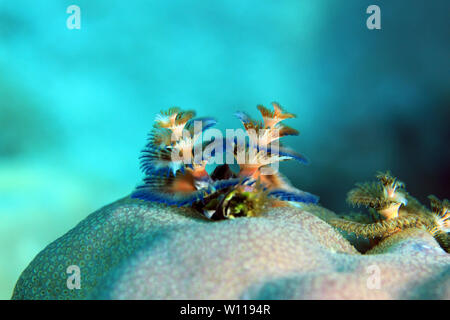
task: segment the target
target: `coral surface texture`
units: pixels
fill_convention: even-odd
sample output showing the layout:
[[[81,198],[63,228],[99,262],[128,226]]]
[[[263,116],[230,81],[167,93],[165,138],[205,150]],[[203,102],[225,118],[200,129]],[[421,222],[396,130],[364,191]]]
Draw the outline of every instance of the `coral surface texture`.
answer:
[[[126,197],[91,214],[74,228],[41,251],[24,271],[17,282],[12,299],[450,299],[450,257],[426,230],[409,229],[386,238],[365,254],[360,254],[345,237],[325,221],[337,217],[334,213],[314,204],[305,205],[301,208],[286,207],[272,208],[259,217],[212,221],[190,208],[176,208]],[[69,289],[67,268],[73,264],[80,268],[81,288]]]

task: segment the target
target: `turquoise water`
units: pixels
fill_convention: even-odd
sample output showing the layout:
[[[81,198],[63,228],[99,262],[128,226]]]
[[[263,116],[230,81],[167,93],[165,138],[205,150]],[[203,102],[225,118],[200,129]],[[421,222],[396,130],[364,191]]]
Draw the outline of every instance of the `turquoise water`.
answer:
[[[376,170],[389,169],[406,181],[409,191],[424,200],[429,193],[449,198],[448,138],[449,98],[449,1],[434,1],[426,4],[422,1],[376,1],[381,9],[382,29],[369,31],[365,24],[368,1],[169,1],[51,1],[1,0],[0,8],[0,298],[9,298],[16,279],[33,257],[47,244],[66,232],[92,211],[131,192],[140,179],[138,156],[157,111],[174,105],[196,110],[199,116],[215,116],[221,129],[240,127],[232,113],[239,110],[257,115],[256,105],[277,101],[299,117],[288,124],[300,130],[301,136],[285,140],[312,161],[309,167],[287,164],[281,167],[297,187],[321,196],[324,205],[339,212],[346,211],[345,194],[354,182],[371,178]],[[81,9],[81,30],[68,30],[66,7],[76,3]]]

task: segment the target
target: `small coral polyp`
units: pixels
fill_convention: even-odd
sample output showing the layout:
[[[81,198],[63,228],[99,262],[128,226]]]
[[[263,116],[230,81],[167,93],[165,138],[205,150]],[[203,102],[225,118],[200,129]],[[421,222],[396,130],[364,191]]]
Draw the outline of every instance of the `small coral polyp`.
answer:
[[[238,112],[234,115],[243,123],[248,139],[225,138],[203,141],[203,132],[214,126],[217,120],[211,118],[195,118],[195,111],[184,111],[177,107],[161,112],[157,115],[146,145],[141,154],[141,168],[145,176],[142,185],[138,186],[131,196],[138,199],[178,206],[189,206],[196,209],[209,218],[215,220],[243,217],[253,217],[261,215],[267,207],[280,206],[288,206],[295,203],[317,203],[319,198],[312,194],[299,190],[291,185],[286,177],[272,167],[281,161],[294,160],[304,164],[308,163],[306,158],[290,149],[279,145],[279,139],[284,136],[298,135],[298,131],[282,123],[285,119],[295,118],[294,114],[285,112],[278,103],[273,103],[273,112],[261,105],[257,106],[263,118],[263,122],[255,121],[243,112]],[[232,153],[233,163],[239,165],[239,172],[234,172],[230,167],[231,163],[218,164],[210,175],[206,169],[206,165],[214,161],[221,163],[222,152]],[[203,152],[206,150],[213,150],[213,152]]]
[[[383,239],[397,232],[410,228],[420,228],[429,232],[440,244],[448,253],[450,249],[450,241],[447,233],[450,232],[450,224],[449,201],[446,199],[442,201],[432,195],[429,195],[431,211],[422,206],[416,199],[409,195],[405,188],[405,184],[394,177],[389,172],[383,173],[381,172],[376,175],[377,182],[357,184],[355,188],[348,193],[347,201],[354,206],[364,206],[376,211],[381,218],[371,223],[362,223],[355,221],[340,219],[332,219],[329,223],[342,230],[356,235],[374,239]]]

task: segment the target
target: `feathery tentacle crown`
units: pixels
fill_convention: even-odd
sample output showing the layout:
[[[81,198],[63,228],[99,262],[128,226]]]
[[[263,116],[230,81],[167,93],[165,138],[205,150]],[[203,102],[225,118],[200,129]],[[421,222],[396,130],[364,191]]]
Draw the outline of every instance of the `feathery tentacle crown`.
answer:
[[[405,189],[405,184],[394,177],[388,172],[376,174],[379,183],[369,183],[357,184],[355,189],[349,192],[347,200],[352,204],[357,206],[362,205],[376,210],[383,218],[381,221],[376,221],[372,223],[363,223],[341,219],[334,219],[329,222],[337,228],[356,235],[371,238],[382,239],[396,232],[410,228],[421,228],[428,231],[439,243],[443,247],[445,251],[449,252],[450,248],[450,244],[449,237],[447,233],[450,232],[450,224],[449,201],[446,199],[441,201],[434,196],[429,196],[430,201],[431,211],[426,209],[415,199],[408,194]]]
[[[287,205],[291,202],[318,203],[318,196],[299,190],[292,186],[285,177],[271,167],[281,161],[296,160],[302,163],[308,163],[305,157],[289,149],[278,145],[279,138],[289,135],[297,135],[298,131],[281,123],[283,120],[295,117],[292,113],[284,112],[279,104],[273,103],[273,112],[262,106],[257,107],[263,118],[263,122],[254,121],[242,111],[235,114],[243,124],[250,141],[242,143],[235,139],[216,139],[209,141],[202,141],[202,133],[216,124],[213,118],[195,118],[195,111],[184,111],[179,108],[172,108],[157,115],[146,145],[141,154],[141,168],[145,176],[143,185],[138,186],[131,196],[138,199],[180,206],[190,206],[198,210],[211,219],[223,219],[244,216],[259,216],[267,206]],[[229,143],[232,147],[225,150],[232,152],[232,158],[238,159],[238,153],[243,150],[246,161],[237,163],[240,168],[239,172],[233,172],[227,164],[218,165],[210,175],[206,170],[206,165],[217,155],[213,152],[206,156],[204,151],[219,142]]]
[[[445,198],[442,202],[436,197],[434,195],[430,195],[429,197],[433,221],[432,222],[433,226],[430,230],[434,235],[441,232],[446,233],[450,233],[450,202]]]
[[[391,176],[389,171],[385,173],[379,172],[376,176],[379,182],[357,183],[355,188],[348,193],[347,200],[352,205],[357,206],[361,205],[375,209],[380,215],[387,219],[397,218],[400,206],[407,204],[405,185],[404,183]]]

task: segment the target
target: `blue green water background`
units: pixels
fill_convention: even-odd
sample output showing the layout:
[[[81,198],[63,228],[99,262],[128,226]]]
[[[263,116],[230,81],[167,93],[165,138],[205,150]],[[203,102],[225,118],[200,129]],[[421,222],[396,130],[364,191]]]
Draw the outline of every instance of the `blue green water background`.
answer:
[[[283,164],[282,170],[298,188],[320,195],[323,206],[342,213],[350,209],[345,202],[345,195],[355,182],[370,179],[377,170],[390,169],[406,183],[409,191],[423,201],[430,192],[440,197],[449,197],[450,33],[450,2],[445,0],[421,1],[310,0],[274,1],[130,1],[82,0],[60,1],[0,0],[0,298],[9,298],[18,275],[41,249],[67,231],[92,211],[130,193],[140,179],[138,156],[156,112],[174,105],[196,110],[199,116],[215,116],[221,129],[240,127],[232,113],[239,110],[257,116],[256,105],[278,101],[289,111],[297,114],[298,118],[288,123],[301,131],[300,137],[288,137],[285,142],[311,159],[311,165]],[[365,9],[373,3],[381,7],[381,30],[367,30]],[[81,30],[68,30],[66,7],[76,3],[81,9]]]

